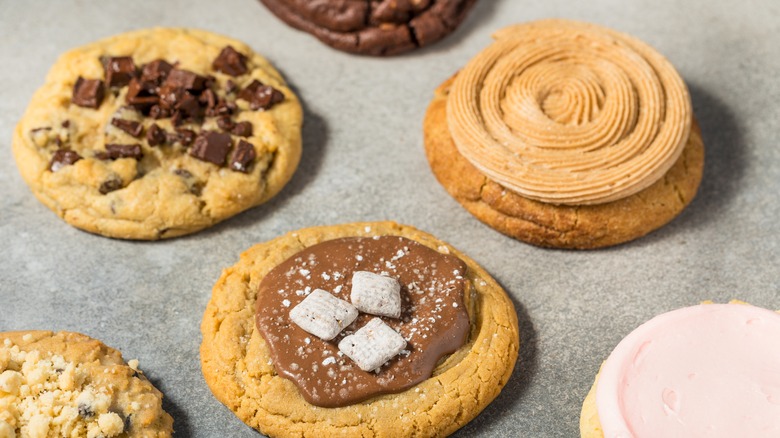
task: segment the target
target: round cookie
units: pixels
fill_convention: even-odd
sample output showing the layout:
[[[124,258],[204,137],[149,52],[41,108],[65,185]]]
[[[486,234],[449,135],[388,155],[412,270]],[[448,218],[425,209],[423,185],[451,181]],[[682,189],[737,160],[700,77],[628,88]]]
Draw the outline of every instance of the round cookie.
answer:
[[[282,0],[259,0],[273,13],[292,27],[310,33],[326,44],[338,50],[358,54],[380,56],[395,55],[434,43],[454,31],[466,17],[476,0],[342,0],[330,1]]]
[[[162,410],[162,395],[145,377],[133,359],[127,365],[118,351],[82,334],[66,332],[31,331],[0,333],[0,436],[15,436],[38,437],[57,436],[161,438],[172,436],[172,417]]]
[[[202,323],[201,363],[205,379],[215,396],[247,424],[270,436],[278,437],[295,436],[327,437],[332,436],[388,436],[398,437],[421,436],[444,436],[455,431],[473,418],[497,396],[512,372],[519,348],[517,317],[511,302],[499,285],[475,262],[443,242],[413,228],[389,222],[378,222],[307,228],[255,246],[244,252],[236,265],[225,270],[215,286]],[[348,406],[329,408],[314,406],[306,401],[293,382],[279,375],[273,364],[269,347],[255,323],[255,300],[259,285],[273,268],[303,250],[323,242],[343,237],[402,236],[441,253],[454,255],[467,265],[466,279],[470,285],[470,330],[466,344],[437,365],[431,377],[402,392],[377,396]]]
[[[780,358],[775,342],[780,332],[780,317],[777,313],[736,301],[726,304],[704,304],[676,310],[658,316],[642,325],[622,340],[602,366],[583,404],[580,419],[580,433],[583,438],[602,438],[606,436],[631,436],[637,438],[656,436],[704,436],[721,437],[744,436],[774,436],[780,429],[780,409],[777,377],[766,371],[777,368]]]
[[[452,123],[448,123],[448,104],[457,74],[438,87],[430,104],[424,122],[424,140],[426,152],[433,173],[448,192],[473,215],[491,227],[509,236],[542,247],[589,249],[611,246],[641,237],[671,221],[691,202],[697,191],[703,173],[704,149],[700,130],[694,120],[688,137],[678,157],[666,173],[647,187],[633,194],[610,202],[591,204],[561,204],[532,199],[504,186],[487,176],[458,150],[451,131]]]
[[[44,85],[35,93],[13,136],[13,151],[21,174],[37,198],[70,224],[93,233],[116,238],[153,240],[178,236],[198,231],[270,199],[289,181],[300,159],[302,111],[299,101],[270,63],[239,41],[200,30],[157,28],[124,33],[69,51],[60,57],[48,74]]]

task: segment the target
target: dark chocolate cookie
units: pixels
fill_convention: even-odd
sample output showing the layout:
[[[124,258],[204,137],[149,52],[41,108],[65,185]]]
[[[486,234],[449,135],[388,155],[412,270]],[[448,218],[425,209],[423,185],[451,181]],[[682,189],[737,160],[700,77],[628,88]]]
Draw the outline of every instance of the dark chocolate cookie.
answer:
[[[464,18],[477,0],[259,0],[276,15],[289,25],[312,34],[326,44],[339,50],[359,54],[379,56],[395,55],[434,43],[454,31]]]

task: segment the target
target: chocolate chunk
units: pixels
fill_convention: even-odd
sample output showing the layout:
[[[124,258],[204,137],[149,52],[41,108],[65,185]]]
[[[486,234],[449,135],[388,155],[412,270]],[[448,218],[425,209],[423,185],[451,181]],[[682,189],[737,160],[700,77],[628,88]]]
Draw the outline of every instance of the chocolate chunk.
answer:
[[[70,121],[68,120],[66,120],[61,123],[61,127],[65,128],[69,128],[70,126]]]
[[[72,103],[79,106],[88,108],[97,109],[103,101],[104,93],[103,81],[95,79],[84,79],[83,77],[79,76],[74,86],[72,98]]]
[[[207,109],[211,109],[215,107],[218,101],[218,97],[214,91],[210,89],[206,89],[199,97],[199,102],[207,107]]]
[[[150,126],[147,130],[146,138],[147,142],[150,146],[157,146],[166,143],[167,137],[166,132],[155,123]]]
[[[132,57],[126,56],[121,57],[109,57],[105,59],[104,66],[106,82],[109,87],[121,87],[127,85],[136,74],[136,68]]]
[[[183,87],[178,87],[172,86],[166,83],[166,84],[159,88],[159,104],[162,109],[172,110],[177,108],[180,101],[187,92]]]
[[[100,185],[99,190],[100,194],[105,194],[122,188],[122,181],[118,179],[113,178],[105,181]]]
[[[220,98],[217,103],[213,108],[206,108],[206,115],[210,117],[214,117],[224,115],[231,115],[236,111],[237,107],[235,102],[225,100]]]
[[[230,130],[231,134],[242,137],[251,137],[253,130],[252,122],[244,121],[235,124],[233,128]]]
[[[188,171],[185,169],[178,168],[173,171],[175,174],[180,176],[185,179],[193,177],[192,173]]]
[[[177,105],[177,109],[182,115],[186,119],[198,119],[202,117],[202,111],[200,106],[196,97],[189,93],[185,93],[180,100]]]
[[[158,103],[159,98],[150,91],[148,84],[145,84],[136,78],[132,78],[129,84],[126,96],[126,102],[142,111],[148,110],[152,106]]]
[[[221,133],[213,131],[202,132],[196,139],[190,152],[190,155],[201,160],[210,162],[221,166],[224,164],[228,151],[231,146],[231,138],[229,134]]]
[[[83,158],[79,154],[74,151],[67,149],[58,149],[53,155],[48,167],[50,171],[55,172],[65,166],[73,164]]]
[[[233,48],[234,47],[228,45],[221,51],[217,58],[213,61],[212,66],[213,69],[234,77],[245,74],[247,71],[246,60],[247,62],[247,57]]]
[[[225,87],[225,91],[227,95],[228,94],[232,93],[237,90],[238,87],[237,86],[232,80],[227,80]]]
[[[249,171],[249,168],[256,157],[256,153],[253,145],[250,143],[240,139],[238,144],[231,154],[229,167],[234,170],[246,173]]]
[[[206,78],[190,71],[176,68],[170,71],[164,84],[173,87],[180,87],[198,93],[204,89]]]
[[[174,67],[163,59],[158,59],[147,64],[142,68],[141,80],[144,82],[154,83],[160,86],[173,68]]]
[[[194,141],[196,137],[196,133],[194,131],[187,129],[180,129],[176,128],[176,140],[180,142],[183,146],[190,146]]]
[[[252,110],[258,110],[260,109],[267,110],[284,100],[284,94],[278,90],[270,86],[263,85],[260,81],[254,80],[251,84],[239,92],[238,98],[248,101]]]
[[[171,110],[162,108],[160,105],[155,105],[151,107],[149,112],[149,116],[155,119],[167,118],[171,116],[172,112]]]
[[[224,131],[230,131],[234,128],[235,124],[230,118],[229,116],[225,116],[221,117],[219,117],[216,121],[219,128]]]
[[[142,134],[143,130],[143,126],[139,122],[135,121],[116,118],[111,119],[111,124],[132,136],[138,139]]]
[[[121,158],[133,158],[137,160],[141,159],[143,155],[140,144],[106,144],[106,155],[108,159],[115,160]]]

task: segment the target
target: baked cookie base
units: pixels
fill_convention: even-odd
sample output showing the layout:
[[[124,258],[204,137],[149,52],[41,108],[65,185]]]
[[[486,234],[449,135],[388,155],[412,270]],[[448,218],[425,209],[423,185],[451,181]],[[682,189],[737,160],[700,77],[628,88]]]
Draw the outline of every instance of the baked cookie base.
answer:
[[[291,27],[311,34],[327,45],[339,50],[355,54],[379,56],[387,56],[396,55],[435,43],[450,34],[460,25],[477,0],[435,0],[433,5],[409,22],[400,24],[386,24],[379,27],[371,26],[356,30],[330,28],[325,26],[326,18],[320,15],[319,11],[302,11],[297,8],[306,8],[309,2],[297,0],[260,0],[272,13]]]
[[[454,75],[438,87],[427,111],[424,122],[424,139],[426,154],[432,170],[439,182],[464,208],[487,225],[506,235],[536,246],[575,249],[592,249],[612,246],[639,238],[665,225],[680,213],[693,199],[698,189],[704,166],[704,147],[699,126],[695,121],[690,137],[680,157],[663,178],[646,189],[626,198],[605,204],[574,206],[547,204],[524,197],[487,178],[459,153],[450,135],[447,123],[446,107],[449,90],[455,79]]]
[[[496,397],[509,378],[516,362],[519,346],[517,318],[513,305],[501,287],[476,263],[447,244],[413,228],[390,222],[378,222],[307,228],[255,246],[244,252],[236,265],[225,270],[215,286],[202,321],[201,365],[205,379],[215,396],[247,424],[269,436],[280,437],[431,437],[448,435],[469,422]],[[405,392],[379,396],[360,403],[340,408],[321,408],[306,403],[292,382],[276,374],[265,342],[255,325],[254,311],[255,293],[264,276],[275,266],[306,247],[328,240],[344,237],[393,235],[406,237],[441,252],[455,254],[468,265],[467,277],[473,286],[470,336],[466,345],[448,357],[435,369],[432,377]]]

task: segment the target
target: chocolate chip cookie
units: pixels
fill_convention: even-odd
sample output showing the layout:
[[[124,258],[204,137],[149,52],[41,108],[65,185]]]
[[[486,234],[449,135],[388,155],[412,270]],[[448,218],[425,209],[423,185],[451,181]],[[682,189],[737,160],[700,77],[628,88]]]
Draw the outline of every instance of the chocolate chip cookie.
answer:
[[[13,150],[21,174],[37,198],[73,226],[108,237],[153,240],[193,233],[270,199],[289,181],[301,157],[302,108],[278,72],[263,58],[239,41],[199,30],[158,28],[125,33],[78,48],[61,56],[47,76],[46,83],[34,95],[28,109],[14,131]]]
[[[225,270],[215,286],[202,323],[201,365],[206,380],[214,395],[245,423],[270,436],[360,437],[364,436],[429,437],[448,435],[469,422],[497,396],[514,368],[519,346],[517,319],[512,302],[498,284],[472,260],[445,243],[415,229],[388,221],[302,229],[248,249],[235,266]]]
[[[277,16],[291,26],[314,35],[322,42],[336,49],[357,54],[380,56],[394,55],[432,44],[453,32],[465,18],[476,0],[275,0],[260,0]]]
[[[46,437],[53,436],[165,438],[171,436],[173,420],[162,408],[162,394],[149,382],[138,368],[138,360],[131,360],[126,365],[120,353],[96,340],[80,334],[65,332],[32,331],[0,333],[0,437]]]

